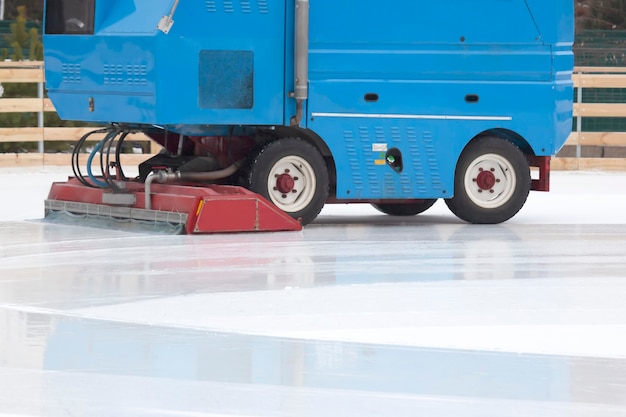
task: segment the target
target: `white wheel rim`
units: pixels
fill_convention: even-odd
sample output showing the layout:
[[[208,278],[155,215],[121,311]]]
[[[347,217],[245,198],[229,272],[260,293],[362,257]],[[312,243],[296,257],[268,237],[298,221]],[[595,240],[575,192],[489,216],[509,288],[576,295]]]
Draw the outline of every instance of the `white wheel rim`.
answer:
[[[465,174],[464,183],[466,193],[473,203],[482,208],[491,209],[501,207],[511,199],[515,191],[517,180],[513,166],[507,159],[497,154],[486,154],[478,157],[471,162]]]
[[[271,200],[277,207],[286,212],[292,213],[300,211],[307,207],[311,202],[315,196],[316,182],[316,177],[313,168],[304,158],[297,156],[288,156],[279,160],[272,168],[269,174],[267,183],[269,196]]]

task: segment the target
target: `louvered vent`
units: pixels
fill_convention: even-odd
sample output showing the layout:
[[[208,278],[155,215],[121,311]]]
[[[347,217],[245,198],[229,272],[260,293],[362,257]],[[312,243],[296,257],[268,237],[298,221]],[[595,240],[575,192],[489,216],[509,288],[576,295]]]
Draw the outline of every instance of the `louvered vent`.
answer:
[[[205,7],[207,12],[212,13],[234,13],[238,12],[248,14],[257,12],[263,14],[269,13],[268,0],[205,0]]]

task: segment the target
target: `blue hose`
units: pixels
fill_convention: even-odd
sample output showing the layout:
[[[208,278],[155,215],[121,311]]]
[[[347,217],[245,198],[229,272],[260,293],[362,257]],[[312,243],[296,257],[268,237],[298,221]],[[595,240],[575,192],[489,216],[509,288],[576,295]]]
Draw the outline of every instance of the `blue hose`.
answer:
[[[105,142],[109,140],[110,132],[104,139],[95,146],[90,155],[87,162],[87,171],[89,179],[93,182],[93,184],[101,188],[108,188],[109,186],[107,183],[99,180],[93,175],[91,167],[93,159],[98,151],[100,150]]]

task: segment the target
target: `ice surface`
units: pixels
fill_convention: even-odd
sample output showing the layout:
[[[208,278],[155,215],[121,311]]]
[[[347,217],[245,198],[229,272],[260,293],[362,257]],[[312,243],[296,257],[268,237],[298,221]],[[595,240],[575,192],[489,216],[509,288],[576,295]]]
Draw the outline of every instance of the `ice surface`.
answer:
[[[365,205],[327,206],[317,221],[300,232],[201,236],[160,236],[41,223],[43,201],[53,180],[65,180],[68,169],[33,170],[20,168],[0,171],[0,416],[447,416],[626,416],[626,173],[554,172],[551,193],[532,193],[522,211],[505,225],[471,226],[456,219],[440,201],[426,213],[412,218],[390,218]]]

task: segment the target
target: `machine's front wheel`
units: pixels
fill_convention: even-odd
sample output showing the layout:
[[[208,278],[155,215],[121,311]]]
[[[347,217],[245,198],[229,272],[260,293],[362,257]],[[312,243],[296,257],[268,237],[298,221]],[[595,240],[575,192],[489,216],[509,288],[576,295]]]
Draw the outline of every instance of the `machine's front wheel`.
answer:
[[[425,199],[418,202],[410,203],[373,203],[372,206],[382,213],[394,216],[413,216],[424,212],[434,205],[437,199]]]
[[[457,165],[454,184],[455,188],[455,194],[453,198],[446,200],[446,204],[456,216],[470,223],[487,224],[501,223],[511,218],[522,208],[530,191],[531,181],[529,166],[525,156],[517,146],[503,139],[492,137],[484,137],[472,142],[462,153]]]
[[[304,226],[315,219],[323,207],[328,196],[329,181],[326,165],[323,158],[317,149],[302,139],[294,138],[287,138],[269,142],[252,158],[247,177],[247,184],[249,189],[265,197],[293,218],[300,219]]]

